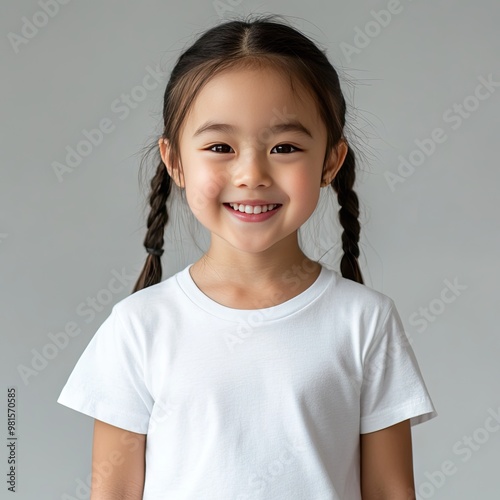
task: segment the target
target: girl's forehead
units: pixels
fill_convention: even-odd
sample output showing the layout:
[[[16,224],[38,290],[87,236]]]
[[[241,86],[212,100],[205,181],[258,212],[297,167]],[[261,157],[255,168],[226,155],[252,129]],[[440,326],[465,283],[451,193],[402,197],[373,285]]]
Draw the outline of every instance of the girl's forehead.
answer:
[[[293,86],[290,78],[277,69],[266,66],[259,67],[229,68],[213,76],[209,79],[201,90],[198,96],[209,98],[219,97],[223,98],[228,95],[233,95],[243,94],[249,97],[253,90],[263,98],[270,96],[272,94],[291,100],[297,100],[304,92],[303,85],[299,82],[297,78],[293,78],[294,82]]]
[[[249,122],[261,120],[266,124],[271,120],[275,122],[280,117],[294,116],[294,118],[312,125],[316,123],[319,118],[316,104],[313,97],[298,81],[294,81],[292,86],[290,79],[280,71],[266,68],[250,68],[228,69],[214,76],[205,84],[196,97],[186,118],[186,125],[193,126],[203,120],[216,118],[239,122],[245,121]]]

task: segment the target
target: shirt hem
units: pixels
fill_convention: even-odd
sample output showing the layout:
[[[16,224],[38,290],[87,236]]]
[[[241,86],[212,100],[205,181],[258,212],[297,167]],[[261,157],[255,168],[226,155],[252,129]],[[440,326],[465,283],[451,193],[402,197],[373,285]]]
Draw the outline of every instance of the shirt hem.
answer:
[[[418,425],[438,416],[438,414],[430,400],[425,398],[406,403],[394,409],[390,409],[382,413],[360,419],[360,434],[372,432],[394,425],[405,420],[410,419],[410,426]]]
[[[84,414],[109,424],[135,433],[146,434],[148,430],[150,417],[129,412],[125,413],[119,412],[114,408],[108,407],[100,402],[91,401],[87,402],[60,395],[57,401],[57,403]]]

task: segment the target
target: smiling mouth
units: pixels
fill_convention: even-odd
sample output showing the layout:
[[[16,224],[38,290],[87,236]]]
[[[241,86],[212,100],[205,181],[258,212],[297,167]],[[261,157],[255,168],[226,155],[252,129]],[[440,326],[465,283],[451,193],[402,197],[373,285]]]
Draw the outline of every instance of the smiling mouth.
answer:
[[[238,211],[242,213],[252,214],[256,214],[263,213],[270,211],[277,209],[276,208],[281,206],[281,204],[256,205],[255,206],[251,205],[246,205],[234,203],[224,203],[225,206],[231,207],[234,211]]]

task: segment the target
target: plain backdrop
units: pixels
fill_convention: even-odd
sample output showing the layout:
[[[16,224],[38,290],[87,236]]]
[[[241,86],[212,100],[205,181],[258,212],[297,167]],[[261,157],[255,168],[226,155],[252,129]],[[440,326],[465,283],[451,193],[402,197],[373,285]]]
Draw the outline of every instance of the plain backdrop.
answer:
[[[392,297],[397,305],[439,417],[413,428],[415,481],[420,499],[470,500],[499,498],[498,461],[500,448],[499,341],[498,329],[499,227],[498,203],[500,140],[500,4],[495,1],[439,1],[239,0],[129,1],[25,0],[2,4],[0,20],[2,75],[1,81],[0,266],[2,435],[6,436],[7,388],[17,388],[17,498],[44,500],[89,498],[84,486],[90,472],[93,419],[55,403],[75,363],[115,303],[129,295],[147,254],[144,249],[146,184],[142,189],[138,179],[141,149],[156,140],[160,131],[162,100],[168,74],[181,50],[189,45],[201,31],[228,18],[251,13],[278,13],[321,45],[339,72],[349,108],[350,138],[359,151],[357,190],[361,204],[361,265],[367,285]],[[336,198],[323,189],[318,209],[302,230],[306,254],[337,270],[341,254]],[[166,231],[163,280],[198,258],[209,240],[201,228],[178,217]],[[72,325],[80,331],[54,349],[54,338]],[[1,470],[7,472],[7,447],[2,445]],[[109,290],[112,277],[121,276],[121,288]],[[9,499],[6,481],[2,481],[0,497]],[[95,145],[88,138],[99,125],[107,131],[93,136]],[[157,165],[147,165],[146,181]],[[79,160],[70,151],[81,152]]]

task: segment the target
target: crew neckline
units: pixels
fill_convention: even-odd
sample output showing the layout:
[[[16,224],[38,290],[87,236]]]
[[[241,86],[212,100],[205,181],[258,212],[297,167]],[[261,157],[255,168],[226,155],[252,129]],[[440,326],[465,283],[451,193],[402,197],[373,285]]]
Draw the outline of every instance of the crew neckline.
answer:
[[[321,270],[315,281],[306,289],[294,297],[274,306],[257,309],[237,309],[226,306],[217,302],[205,294],[196,284],[190,274],[189,270],[193,264],[193,262],[177,273],[175,277],[178,284],[189,300],[202,309],[212,315],[227,320],[237,321],[254,318],[257,322],[259,317],[269,321],[281,319],[299,311],[316,300],[326,289],[335,276],[335,272],[321,265]]]

